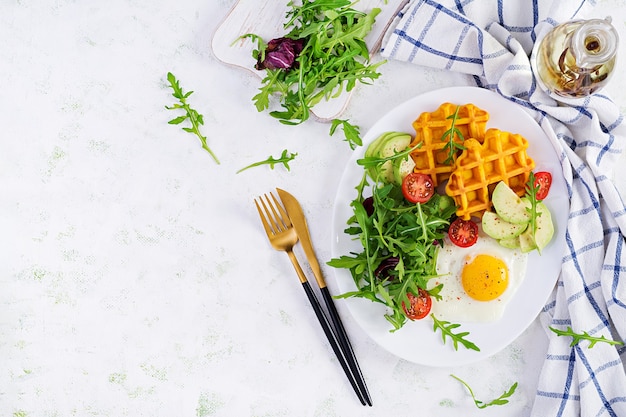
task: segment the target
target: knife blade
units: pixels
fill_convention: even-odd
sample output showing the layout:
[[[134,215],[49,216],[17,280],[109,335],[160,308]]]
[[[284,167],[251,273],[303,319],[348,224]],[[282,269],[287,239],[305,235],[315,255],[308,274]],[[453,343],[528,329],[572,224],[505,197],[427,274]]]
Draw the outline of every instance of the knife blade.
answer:
[[[284,206],[302,245],[303,250],[312,270],[316,280],[321,289],[327,286],[313,247],[307,222],[300,204],[294,196],[284,190],[277,188],[277,192]]]
[[[284,190],[277,188],[277,192],[285,208],[299,239],[306,257],[321,291],[324,300],[330,314],[331,319],[349,365],[364,398],[369,406],[372,406],[371,398],[365,383],[363,375],[344,327],[324,278],[312,244],[308,227],[304,213],[300,204],[294,196]]]

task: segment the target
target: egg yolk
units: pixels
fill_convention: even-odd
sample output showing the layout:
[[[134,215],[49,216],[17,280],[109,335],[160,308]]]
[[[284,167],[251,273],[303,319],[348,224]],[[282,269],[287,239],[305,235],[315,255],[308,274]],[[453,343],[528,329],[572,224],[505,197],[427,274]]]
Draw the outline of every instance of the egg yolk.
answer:
[[[507,265],[504,261],[493,256],[481,254],[477,256],[464,266],[461,275],[462,285],[467,294],[475,300],[484,301],[488,301],[493,300],[502,295],[508,286],[509,276]]]

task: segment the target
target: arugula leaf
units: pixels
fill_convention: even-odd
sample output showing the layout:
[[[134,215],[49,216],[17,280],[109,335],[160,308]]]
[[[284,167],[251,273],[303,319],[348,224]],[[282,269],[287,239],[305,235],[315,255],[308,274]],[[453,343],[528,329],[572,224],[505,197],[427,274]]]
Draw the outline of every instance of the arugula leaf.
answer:
[[[525,195],[530,203],[530,207],[527,207],[526,209],[530,216],[530,220],[528,226],[532,232],[533,241],[535,241],[535,236],[537,228],[537,218],[540,214],[537,209],[537,206],[539,201],[537,198],[537,193],[539,189],[539,185],[535,183],[535,176],[533,171],[531,171],[528,181],[526,185],[526,193]],[[536,244],[538,252],[540,252],[539,248]]]
[[[399,152],[396,152],[392,155],[388,157],[383,157],[383,158],[376,156],[367,157],[359,159],[356,161],[358,165],[360,165],[367,169],[368,168],[374,168],[383,164],[384,162],[401,158],[405,158],[409,156],[413,151],[421,147],[424,143],[420,142],[412,147],[407,148]]]
[[[176,125],[180,124],[187,120],[191,123],[191,127],[183,127],[182,129],[187,132],[194,134],[200,139],[202,146],[212,157],[217,164],[220,164],[219,160],[207,144],[207,138],[203,136],[200,130],[200,126],[204,124],[203,115],[198,113],[195,109],[191,108],[187,101],[188,97],[194,92],[192,91],[184,92],[175,76],[170,72],[167,73],[167,79],[173,91],[172,96],[180,101],[170,106],[165,106],[166,109],[171,110],[181,109],[185,111],[185,115],[180,116],[173,119],[168,122],[169,124]]]
[[[294,160],[298,153],[292,153],[285,149],[284,149],[280,157],[276,159],[270,155],[267,159],[253,163],[237,171],[236,173],[239,173],[248,169],[259,166],[264,165],[269,165],[271,169],[274,169],[274,165],[278,163],[282,163],[287,170],[290,171],[289,162]]]
[[[469,385],[464,381],[460,378],[452,374],[450,376],[454,378],[463,384],[467,389],[471,395],[473,400],[475,404],[479,409],[483,409],[489,406],[500,405],[504,405],[508,403],[508,399],[513,395],[517,388],[518,383],[516,382],[506,391],[499,397],[487,403],[476,399],[473,391]]]
[[[593,348],[596,343],[600,342],[607,343],[613,345],[621,345],[625,344],[621,341],[612,340],[607,338],[603,335],[599,337],[589,335],[589,333],[585,331],[582,333],[578,333],[574,332],[571,326],[568,326],[567,330],[564,331],[550,326],[549,329],[555,333],[559,336],[569,336],[573,338],[573,339],[570,345],[572,347],[579,343],[583,340],[587,340],[590,342],[588,348]]]
[[[461,343],[465,348],[473,350],[480,351],[477,345],[470,341],[464,337],[471,333],[467,332],[453,333],[454,330],[460,327],[460,324],[454,323],[450,323],[449,321],[441,320],[437,319],[432,313],[431,316],[433,319],[433,330],[436,332],[437,329],[441,330],[443,343],[446,344],[446,337],[450,337],[452,339],[455,350],[458,350],[458,344]]]
[[[333,136],[337,128],[341,126],[344,133],[345,139],[348,143],[351,149],[354,150],[358,146],[362,146],[362,140],[360,136],[360,128],[357,126],[350,123],[349,120],[335,119],[331,121],[330,136]]]
[[[362,268],[359,272],[363,272],[363,263],[358,259],[347,255],[343,255],[338,258],[334,258],[327,263],[329,265],[336,268],[344,268],[348,269],[353,268]],[[345,298],[344,296],[340,298]]]
[[[338,96],[344,91],[349,92],[359,83],[369,84],[380,76],[376,69],[386,61],[372,64],[364,39],[371,30],[380,9],[376,7],[367,13],[354,10],[350,0],[314,0],[298,5],[293,1],[289,1],[284,28],[287,32],[283,37],[295,40],[302,39],[306,41],[296,60],[298,64],[290,69],[267,69],[259,93],[252,98],[258,111],[269,109],[272,97],[277,95],[282,111],[271,111],[270,115],[285,124],[294,125],[302,123],[310,117],[310,109],[320,102]],[[267,45],[259,35],[247,34],[240,37],[250,39],[258,44],[252,54],[255,59],[263,58]]]
[[[461,131],[456,127],[456,123],[460,106],[457,106],[455,112],[446,118],[452,120],[451,127],[443,133],[441,141],[447,141],[447,142],[443,149],[448,151],[448,155],[443,164],[450,165],[454,162],[454,157],[459,150],[465,150],[465,147],[461,144],[464,141],[464,137]],[[455,142],[455,136],[460,139],[461,143]]]

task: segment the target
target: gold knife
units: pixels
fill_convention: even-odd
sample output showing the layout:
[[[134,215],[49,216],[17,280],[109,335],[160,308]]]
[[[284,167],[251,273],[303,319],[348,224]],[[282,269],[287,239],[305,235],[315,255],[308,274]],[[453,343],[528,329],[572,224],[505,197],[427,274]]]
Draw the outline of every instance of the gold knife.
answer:
[[[326,288],[326,283],[313,248],[307,223],[302,209],[299,203],[295,197],[289,193],[281,189],[277,188],[277,191],[298,236],[305,254],[318,284],[320,288]]]
[[[300,204],[294,196],[284,190],[277,188],[277,192],[284,206],[298,236],[304,252],[318,284],[327,307],[339,341],[344,351],[344,354],[359,388],[368,405],[372,406],[372,401],[364,380],[360,367],[358,363],[344,327],[334,304],[332,296],[328,289],[324,278],[312,244],[308,227],[305,216]]]

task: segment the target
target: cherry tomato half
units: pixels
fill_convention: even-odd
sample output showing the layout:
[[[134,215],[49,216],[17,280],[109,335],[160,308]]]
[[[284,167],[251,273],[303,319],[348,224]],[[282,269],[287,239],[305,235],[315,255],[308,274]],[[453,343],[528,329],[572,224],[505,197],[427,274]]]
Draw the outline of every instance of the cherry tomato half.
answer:
[[[545,171],[535,173],[535,178],[534,185],[538,190],[536,196],[538,200],[542,200],[546,198],[550,189],[552,181],[552,177],[550,173]]]
[[[411,203],[425,203],[434,195],[434,185],[432,179],[429,175],[421,173],[412,172],[405,176],[402,182],[402,189],[404,197]]]
[[[451,241],[456,245],[460,247],[468,247],[473,245],[478,240],[478,227],[476,223],[471,220],[465,220],[458,218],[449,226],[448,234]]]
[[[417,296],[410,292],[406,294],[410,302],[410,306],[408,309],[403,301],[402,306],[405,314],[409,319],[414,320],[418,320],[424,318],[430,312],[432,305],[432,300],[430,294],[425,290],[420,287]]]

